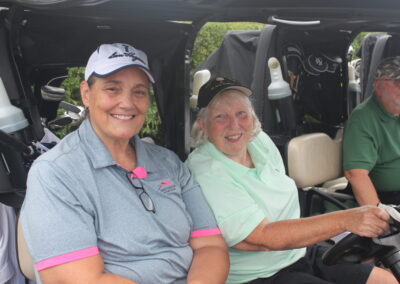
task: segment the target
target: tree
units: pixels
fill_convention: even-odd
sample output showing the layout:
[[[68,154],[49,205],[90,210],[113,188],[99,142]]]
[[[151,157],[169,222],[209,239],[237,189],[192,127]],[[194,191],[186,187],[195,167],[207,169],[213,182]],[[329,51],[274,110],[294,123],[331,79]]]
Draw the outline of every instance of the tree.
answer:
[[[352,59],[353,59],[357,58],[356,54],[360,48],[363,40],[364,38],[368,33],[367,32],[363,32],[359,34],[358,34],[356,38],[355,38],[351,44],[352,48],[353,48],[353,52]]]

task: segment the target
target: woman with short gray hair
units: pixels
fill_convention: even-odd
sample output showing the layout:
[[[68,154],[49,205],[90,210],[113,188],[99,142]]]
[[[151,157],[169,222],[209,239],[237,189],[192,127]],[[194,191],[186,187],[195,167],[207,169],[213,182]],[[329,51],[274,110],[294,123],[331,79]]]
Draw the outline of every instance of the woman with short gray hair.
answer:
[[[197,147],[190,155],[186,162],[200,185],[213,211],[222,234],[228,244],[231,264],[227,283],[250,283],[254,284],[291,283],[319,283],[367,283],[398,283],[391,273],[369,264],[339,264],[329,267],[322,264],[320,258],[324,249],[316,244],[346,231],[369,237],[376,237],[387,231],[389,216],[384,209],[370,206],[345,210],[308,218],[301,218],[296,185],[285,173],[285,168],[279,152],[270,138],[260,129],[260,125],[249,100],[250,90],[227,78],[216,77],[200,88],[198,104],[200,111],[193,130],[193,140]]]
[[[226,97],[232,97],[232,98],[236,97],[243,101],[243,102],[248,108],[250,113],[254,120],[253,131],[253,137],[257,136],[261,130],[261,123],[256,115],[251,102],[248,96],[242,92],[238,90],[225,90],[215,96],[215,97],[210,104],[210,109],[213,105],[217,105]],[[208,141],[203,128],[200,127],[199,123],[195,123],[192,128],[191,135],[191,146],[194,148],[199,146]],[[197,115],[197,119],[203,121],[201,122],[206,123],[207,119],[207,114],[209,107],[205,108],[201,108]]]

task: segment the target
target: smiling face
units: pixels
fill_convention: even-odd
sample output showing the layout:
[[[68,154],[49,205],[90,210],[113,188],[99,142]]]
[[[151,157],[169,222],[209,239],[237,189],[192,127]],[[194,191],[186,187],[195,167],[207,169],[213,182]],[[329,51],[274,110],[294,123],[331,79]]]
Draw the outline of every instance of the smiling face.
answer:
[[[247,149],[247,145],[253,135],[254,119],[250,106],[245,95],[235,90],[229,90],[216,96],[217,100],[211,102],[208,108],[205,121],[199,123],[209,141],[214,144],[217,149],[233,160],[239,162],[246,157]]]
[[[379,101],[384,107],[388,112],[394,115],[400,115],[400,81],[391,79],[384,77],[381,78],[374,81],[374,85],[376,96]]]
[[[129,67],[104,78],[96,78],[92,86],[89,86],[86,80],[81,83],[81,94],[83,103],[89,110],[89,118],[93,128],[96,133],[105,144],[119,142],[128,142],[128,140],[139,132],[143,125],[149,104],[149,82],[148,78],[142,70],[134,67]]]

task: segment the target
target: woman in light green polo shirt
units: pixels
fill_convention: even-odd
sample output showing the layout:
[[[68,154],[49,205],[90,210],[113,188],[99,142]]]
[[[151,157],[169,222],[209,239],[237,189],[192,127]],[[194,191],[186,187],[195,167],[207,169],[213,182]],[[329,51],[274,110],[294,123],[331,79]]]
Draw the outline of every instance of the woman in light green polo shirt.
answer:
[[[192,138],[196,148],[190,155],[186,162],[200,184],[216,218],[223,235],[230,249],[230,268],[228,283],[355,283],[397,283],[392,274],[372,265],[342,264],[328,267],[321,264],[318,254],[319,247],[313,245],[346,231],[369,237],[376,237],[388,229],[387,223],[389,216],[384,210],[376,207],[363,207],[307,218],[300,218],[300,213],[296,185],[285,173],[285,169],[279,152],[269,137],[263,132],[249,100],[250,90],[227,78],[219,77],[209,81],[200,89],[198,104],[200,111],[192,131]]]

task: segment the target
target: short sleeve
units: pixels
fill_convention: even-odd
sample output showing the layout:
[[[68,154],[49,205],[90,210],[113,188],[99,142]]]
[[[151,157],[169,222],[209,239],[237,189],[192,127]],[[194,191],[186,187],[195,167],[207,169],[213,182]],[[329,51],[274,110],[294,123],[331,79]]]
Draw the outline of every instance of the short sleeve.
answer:
[[[179,175],[179,179],[181,183],[182,189],[182,197],[188,211],[191,217],[193,223],[193,227],[191,235],[193,237],[200,237],[205,236],[216,235],[220,234],[220,230],[218,229],[214,215],[204,196],[202,191],[198,183],[194,179],[190,171],[185,164],[179,161],[180,168]]]
[[[218,225],[227,244],[231,247],[244,240],[262,221],[265,217],[264,213],[251,196],[235,182],[223,177],[217,177],[211,174],[203,174],[196,177],[214,213]]]
[[[27,187],[27,195],[21,211],[21,219],[24,235],[38,271],[57,265],[98,254],[97,243],[97,239],[94,227],[94,216],[83,205],[80,201],[74,188],[78,190],[79,185],[67,180],[65,175],[59,172],[46,161],[42,161],[34,164],[29,173]]]
[[[374,137],[371,135],[368,127],[366,127],[365,123],[357,117],[352,117],[348,122],[345,127],[344,133],[343,148],[343,170],[362,169],[371,170],[375,165],[377,161],[378,157],[378,153],[377,144]]]

